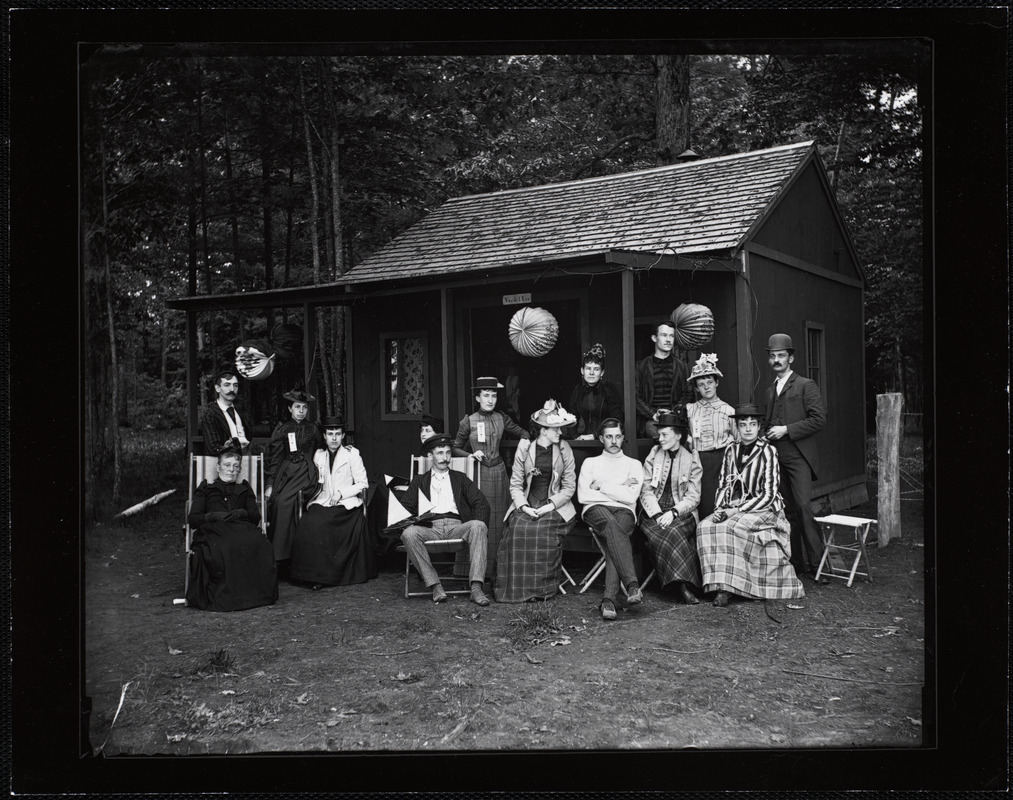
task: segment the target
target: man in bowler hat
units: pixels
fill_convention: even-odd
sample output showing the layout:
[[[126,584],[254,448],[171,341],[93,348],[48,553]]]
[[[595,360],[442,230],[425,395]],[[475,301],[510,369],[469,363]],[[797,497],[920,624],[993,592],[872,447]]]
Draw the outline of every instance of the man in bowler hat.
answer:
[[[201,410],[201,429],[206,455],[217,455],[226,449],[235,449],[246,453],[250,450],[249,429],[234,404],[239,390],[239,380],[235,367],[227,366],[220,369],[214,377],[215,400],[204,405]]]
[[[814,577],[823,552],[822,541],[810,505],[812,486],[819,468],[818,451],[814,435],[825,427],[826,416],[819,388],[815,382],[793,372],[794,350],[791,336],[778,332],[768,339],[768,361],[776,380],[767,388],[766,409],[766,437],[777,449],[780,468],[780,492],[786,504],[786,514],[791,525],[791,562],[798,573]]]

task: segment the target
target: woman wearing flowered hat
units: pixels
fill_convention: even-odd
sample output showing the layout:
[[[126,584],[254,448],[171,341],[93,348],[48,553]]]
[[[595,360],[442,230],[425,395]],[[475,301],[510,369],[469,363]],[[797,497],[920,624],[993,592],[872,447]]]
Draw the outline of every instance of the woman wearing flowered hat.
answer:
[[[718,484],[725,449],[738,438],[732,417],[735,408],[717,397],[717,388],[722,374],[717,366],[717,354],[702,354],[694,366],[688,379],[689,384],[697,391],[698,400],[687,405],[686,410],[694,447],[699,456],[703,472],[701,482],[701,497],[698,512],[701,519],[710,515],[714,508],[714,499]]]
[[[494,592],[497,602],[519,602],[550,597],[557,593],[560,577],[563,538],[574,523],[576,511],[571,499],[576,489],[576,473],[573,453],[569,445],[561,439],[561,429],[577,420],[551,399],[531,416],[533,430],[537,430],[537,439],[519,442],[515,455],[510,484],[512,503],[507,511],[509,523],[498,546],[496,580]]]
[[[605,349],[600,343],[595,343],[582,357],[581,373],[582,379],[573,389],[567,406],[577,418],[576,425],[565,430],[566,438],[574,438],[578,440],[596,440],[602,420],[612,418],[623,419],[624,415],[620,391],[616,385],[604,379],[605,369]]]
[[[265,497],[269,502],[267,514],[269,523],[268,534],[273,544],[276,562],[287,561],[291,555],[291,543],[298,519],[297,515],[300,492],[308,493],[315,488],[318,476],[312,462],[314,453],[325,446],[320,427],[308,419],[309,405],[315,398],[307,393],[301,382],[282,396],[288,403],[289,418],[278,423],[272,433],[267,449],[265,472]]]
[[[500,454],[500,445],[505,433],[517,439],[528,439],[531,435],[497,408],[498,391],[505,389],[496,377],[483,376],[475,379],[473,388],[478,409],[461,420],[452,451],[455,456],[467,456],[476,459],[480,466],[480,488],[490,504],[490,515],[488,535],[487,581],[491,581],[495,574],[495,556],[503,529],[503,522],[509,499],[509,479],[506,467]]]
[[[697,511],[701,490],[701,467],[699,458],[688,441],[689,427],[684,410],[680,407],[674,412],[660,414],[657,421],[659,443],[652,448],[644,463],[644,475],[640,498],[643,513],[640,524],[662,585],[676,584],[682,598],[688,604],[699,603],[691,587],[701,588],[701,575],[696,543]]]

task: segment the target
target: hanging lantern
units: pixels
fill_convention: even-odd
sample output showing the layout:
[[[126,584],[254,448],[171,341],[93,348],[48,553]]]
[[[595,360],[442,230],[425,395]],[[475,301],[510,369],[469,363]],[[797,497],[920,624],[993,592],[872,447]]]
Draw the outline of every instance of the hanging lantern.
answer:
[[[271,340],[276,356],[281,359],[287,359],[300,358],[302,353],[303,330],[300,326],[290,323],[279,323],[271,330]]]
[[[273,373],[275,355],[266,341],[260,340],[250,340],[243,343],[236,348],[236,367],[242,378],[253,381],[266,379]]]
[[[714,331],[713,315],[709,308],[700,304],[684,303],[677,307],[672,313],[670,317],[672,323],[675,328],[675,341],[677,346],[683,350],[694,350],[711,341]]]
[[[509,323],[509,339],[515,350],[522,355],[530,357],[542,357],[551,350],[557,341],[559,330],[558,322],[551,313],[541,308],[525,307],[516,312]]]

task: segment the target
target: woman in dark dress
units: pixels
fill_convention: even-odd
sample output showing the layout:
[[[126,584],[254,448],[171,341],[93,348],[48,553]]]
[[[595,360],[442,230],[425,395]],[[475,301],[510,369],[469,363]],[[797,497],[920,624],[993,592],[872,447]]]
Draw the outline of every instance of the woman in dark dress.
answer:
[[[273,604],[278,596],[276,568],[272,546],[258,526],[261,517],[254,491],[247,481],[238,481],[241,470],[241,455],[236,451],[225,450],[218,456],[218,477],[210,483],[205,481],[196,489],[187,522],[195,532],[191,544],[190,577],[186,595],[188,606],[210,611],[232,611]]]
[[[307,419],[309,404],[315,398],[298,385],[282,396],[287,400],[290,419],[278,423],[273,432],[267,450],[265,477],[266,483],[265,496],[269,503],[267,512],[269,525],[268,534],[274,547],[275,558],[281,569],[286,570],[291,553],[292,541],[298,520],[298,506],[301,492],[306,496],[317,487],[318,475],[313,463],[314,453],[325,445],[319,426]]]
[[[344,420],[340,417],[325,417],[322,422],[326,447],[316,452],[313,459],[318,474],[319,491],[309,504],[297,527],[292,546],[291,578],[310,584],[315,590],[324,585],[345,585],[361,583],[377,576],[374,549],[370,541],[360,494],[368,488],[367,474],[358,450],[342,443],[344,435]]]
[[[573,454],[569,445],[561,439],[561,427],[574,423],[574,417],[550,400],[532,416],[533,428],[537,430],[537,439],[519,441],[513,465],[510,492],[513,501],[507,513],[508,525],[498,546],[497,571],[494,593],[497,602],[520,602],[551,597],[557,593],[560,580],[563,539],[575,523],[576,510],[571,500],[577,484]]]
[[[605,368],[605,349],[600,343],[595,343],[582,357],[581,373],[582,381],[573,388],[567,407],[577,418],[576,424],[566,429],[564,436],[578,440],[596,440],[602,420],[611,418],[624,419],[624,413],[620,391],[616,385],[604,380]]]

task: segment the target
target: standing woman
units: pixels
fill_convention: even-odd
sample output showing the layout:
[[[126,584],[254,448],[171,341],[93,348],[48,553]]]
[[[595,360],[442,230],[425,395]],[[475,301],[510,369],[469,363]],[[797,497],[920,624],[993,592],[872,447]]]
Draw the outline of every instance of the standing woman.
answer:
[[[374,552],[369,539],[360,493],[368,488],[368,477],[357,448],[342,445],[345,426],[342,416],[329,416],[322,420],[326,448],[316,451],[313,460],[318,473],[319,491],[311,501],[297,528],[292,546],[291,578],[311,584],[315,590],[324,585],[344,585],[362,583],[377,575]]]
[[[567,429],[566,437],[581,440],[596,440],[602,420],[611,418],[624,419],[621,395],[616,385],[604,380],[605,368],[605,349],[600,343],[596,343],[582,356],[581,374],[582,380],[573,389],[567,406],[575,414],[577,421],[576,426]]]
[[[699,518],[704,519],[712,513],[724,455],[727,446],[737,441],[737,432],[733,420],[734,408],[717,397],[717,388],[722,374],[717,366],[718,357],[714,354],[702,354],[696,362],[688,379],[689,385],[695,389],[699,399],[686,407],[694,449],[698,453],[702,469],[701,488],[701,497],[698,509]]]
[[[690,587],[702,587],[701,574],[696,542],[698,518],[697,507],[700,500],[702,470],[699,457],[688,441],[689,427],[684,413],[662,413],[657,420],[659,443],[653,447],[644,463],[644,476],[640,499],[643,510],[640,527],[645,536],[663,586],[675,582],[685,604],[695,604],[699,602]]]
[[[575,463],[571,448],[561,437],[561,428],[574,423],[576,418],[550,399],[532,417],[533,428],[537,430],[537,439],[519,442],[515,455],[510,484],[512,503],[507,512],[509,524],[498,547],[494,597],[499,602],[522,602],[534,599],[546,599],[556,594],[559,586],[563,539],[574,523],[576,511],[571,499],[576,489]]]
[[[301,492],[309,493],[318,483],[318,475],[313,463],[314,452],[324,447],[323,435],[315,423],[307,419],[309,404],[315,398],[307,393],[301,383],[282,396],[288,403],[289,419],[278,423],[271,436],[267,451],[265,475],[265,496],[268,501],[269,538],[272,542],[277,562],[287,562],[291,555],[292,541],[298,520],[298,506]]]
[[[454,442],[453,455],[471,457],[478,461],[480,466],[480,488],[490,504],[490,515],[488,535],[488,555],[486,581],[491,581],[495,573],[495,556],[502,534],[508,502],[510,482],[505,465],[499,451],[504,434],[520,439],[529,439],[531,435],[502,412],[495,409],[499,391],[505,387],[494,377],[478,377],[473,387],[478,410],[462,419]]]

